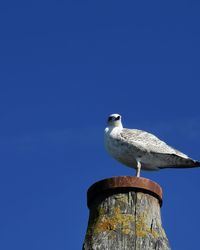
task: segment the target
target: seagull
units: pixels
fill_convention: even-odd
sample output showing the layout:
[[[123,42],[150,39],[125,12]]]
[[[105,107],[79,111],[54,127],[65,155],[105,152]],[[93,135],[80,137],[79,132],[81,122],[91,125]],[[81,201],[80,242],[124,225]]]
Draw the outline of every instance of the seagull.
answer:
[[[136,129],[131,129],[123,128],[122,122],[121,115],[117,114],[112,114],[108,117],[107,126],[105,129],[104,138],[105,142],[105,146],[109,154],[115,159],[127,166],[136,169],[136,176],[140,177],[140,170],[158,170],[166,168],[191,168],[200,166],[200,162],[192,159],[185,154],[171,147],[154,135],[145,131],[140,130]]]

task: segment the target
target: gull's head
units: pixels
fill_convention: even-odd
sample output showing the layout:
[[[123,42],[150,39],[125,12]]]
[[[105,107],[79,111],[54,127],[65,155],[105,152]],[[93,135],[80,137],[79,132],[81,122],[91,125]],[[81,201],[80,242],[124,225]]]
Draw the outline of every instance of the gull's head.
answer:
[[[121,115],[117,114],[112,114],[110,115],[109,116],[107,122],[108,127],[118,127],[122,128],[121,117]]]

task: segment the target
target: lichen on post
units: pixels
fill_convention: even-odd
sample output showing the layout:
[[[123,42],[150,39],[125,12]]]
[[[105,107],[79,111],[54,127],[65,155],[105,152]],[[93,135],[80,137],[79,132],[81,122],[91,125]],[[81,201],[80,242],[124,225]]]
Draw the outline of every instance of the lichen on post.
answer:
[[[83,247],[84,250],[119,250],[125,249],[128,250],[170,250],[169,243],[161,223],[160,208],[162,201],[162,191],[159,185],[147,179],[132,177],[115,177],[95,183],[88,191],[88,206],[90,210],[90,214],[87,231]]]

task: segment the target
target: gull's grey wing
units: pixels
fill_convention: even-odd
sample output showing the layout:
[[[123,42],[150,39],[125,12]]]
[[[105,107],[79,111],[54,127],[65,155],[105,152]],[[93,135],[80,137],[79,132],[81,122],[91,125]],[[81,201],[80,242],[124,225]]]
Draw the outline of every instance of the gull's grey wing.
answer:
[[[147,154],[149,159],[151,159],[151,160],[154,165],[155,163],[158,168],[166,168],[171,167],[176,168],[195,167],[200,166],[200,162],[194,160],[190,158],[186,155],[179,151],[169,146],[154,135],[150,133],[141,130],[131,129],[123,129],[120,134],[122,140],[130,145],[135,148],[135,149],[139,154],[143,154],[143,155]]]
[[[123,129],[120,134],[122,140],[123,140],[136,147],[140,150],[144,152],[148,152],[154,154],[158,153],[159,154],[169,154],[169,155],[173,154],[187,159],[189,157],[181,152],[171,147],[154,135],[145,131],[134,129]]]
[[[157,153],[156,152],[155,157],[160,159],[158,160],[164,163],[165,164],[157,167],[161,169],[168,168],[191,168],[198,167],[200,166],[200,162],[192,159],[188,157],[189,158],[184,158],[176,154],[169,154]]]

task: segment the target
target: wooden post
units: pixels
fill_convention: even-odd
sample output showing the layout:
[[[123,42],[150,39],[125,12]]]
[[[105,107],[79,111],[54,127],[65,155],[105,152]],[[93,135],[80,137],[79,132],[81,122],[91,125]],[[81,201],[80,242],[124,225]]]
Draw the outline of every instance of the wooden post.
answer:
[[[142,178],[123,176],[125,177],[115,177],[97,182],[89,188],[87,196],[88,205],[90,212],[88,226],[83,246],[83,250],[170,250],[169,243],[161,223],[160,208],[162,204],[162,189],[158,184],[148,179]]]

